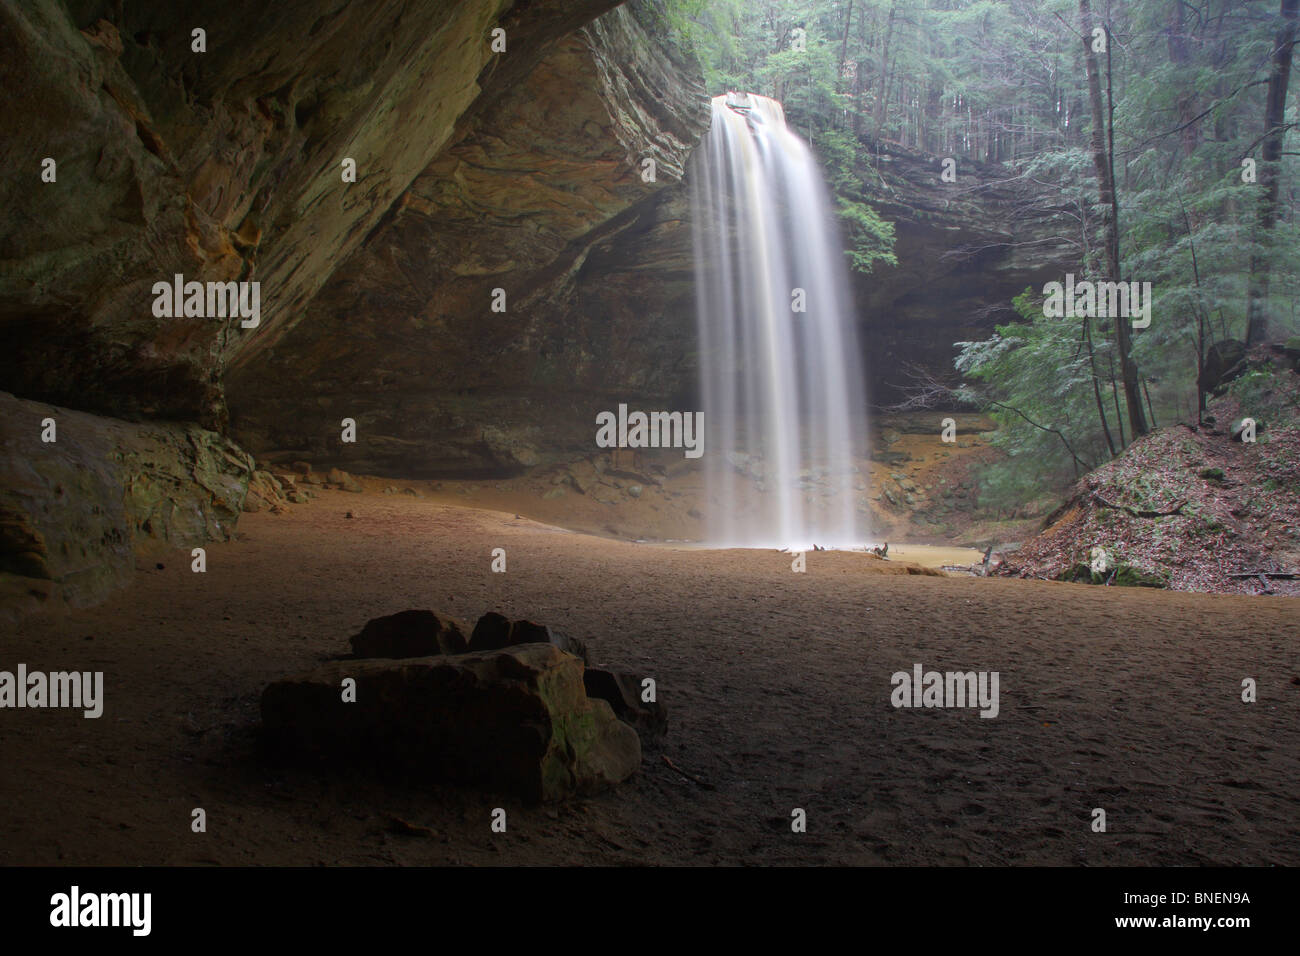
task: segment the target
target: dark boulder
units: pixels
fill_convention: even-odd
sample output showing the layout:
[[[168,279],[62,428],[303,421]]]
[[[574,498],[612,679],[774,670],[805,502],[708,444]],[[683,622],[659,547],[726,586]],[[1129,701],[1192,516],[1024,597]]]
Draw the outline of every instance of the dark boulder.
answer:
[[[1271,346],[1272,350],[1282,358],[1284,364],[1288,366],[1293,372],[1300,372],[1300,336],[1293,336],[1284,343],[1276,343]]]
[[[633,727],[643,739],[663,736],[667,729],[667,715],[664,706],[657,701],[643,701],[642,696],[642,677],[628,672],[588,667],[584,673],[584,685],[588,697],[606,701],[617,717]]]
[[[536,643],[493,652],[400,660],[335,661],[301,676],[275,682],[263,692],[261,706],[266,741],[274,754],[344,767],[371,769],[383,775],[497,788],[533,801],[552,800],[597,789],[626,779],[641,765],[641,749],[637,732],[616,718],[609,704],[585,694],[582,662],[553,646]],[[344,680],[355,680],[354,700],[345,700]]]
[[[588,653],[584,643],[559,630],[526,620],[514,621],[511,627],[510,638],[510,646],[532,643],[548,643],[567,653],[582,659],[584,663],[588,663]]]
[[[584,642],[555,629],[526,620],[511,622],[498,612],[489,612],[480,618],[475,627],[469,643],[469,650],[475,652],[505,648],[523,644],[540,643],[550,644],[587,662],[588,654]]]
[[[485,651],[502,649],[511,645],[510,635],[511,625],[507,618],[496,612],[488,612],[481,617],[474,627],[469,644],[469,650],[474,653]]]
[[[390,659],[420,657],[442,654],[460,654],[466,652],[468,645],[461,626],[454,620],[440,617],[430,610],[408,610],[371,620],[349,640],[356,658],[385,658]]]
[[[363,487],[354,477],[344,470],[336,468],[331,468],[327,474],[327,482],[334,485],[342,490],[354,493],[360,493],[364,491]]]

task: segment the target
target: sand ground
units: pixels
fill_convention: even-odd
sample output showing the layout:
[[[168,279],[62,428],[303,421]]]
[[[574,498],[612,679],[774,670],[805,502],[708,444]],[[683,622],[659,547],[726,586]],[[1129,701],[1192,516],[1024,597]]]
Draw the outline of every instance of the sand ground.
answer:
[[[1027,581],[910,575],[857,554],[809,553],[806,574],[792,573],[788,554],[648,546],[581,535],[506,514],[393,495],[328,493],[284,515],[245,515],[238,541],[209,547],[207,574],[192,574],[186,551],[143,566],[133,586],[99,607],[22,623],[0,640],[0,668],[104,670],[107,705],[98,721],[68,711],[0,710],[0,864],[788,864],[1300,864],[1300,604],[1288,599],[1225,597]],[[268,682],[345,650],[347,638],[369,618],[412,607],[431,608],[471,621],[489,608],[551,624],[586,639],[595,662],[638,669],[656,678],[671,724],[660,750],[648,749],[641,772],[614,791],[557,806],[527,807],[503,796],[453,788],[398,786],[269,765],[255,747],[259,693]],[[916,663],[938,670],[996,670],[1000,673],[1001,715],[983,720],[975,710],[894,709],[890,675]],[[508,809],[507,833],[489,832],[494,807]],[[489,571],[493,547],[507,549],[507,573]],[[1258,680],[1259,702],[1241,702],[1241,681]],[[792,809],[807,810],[807,833],[791,833]],[[660,755],[714,787],[708,790],[672,771]],[[195,806],[207,811],[207,833],[190,831]],[[1096,807],[1107,810],[1107,833],[1089,828]]]

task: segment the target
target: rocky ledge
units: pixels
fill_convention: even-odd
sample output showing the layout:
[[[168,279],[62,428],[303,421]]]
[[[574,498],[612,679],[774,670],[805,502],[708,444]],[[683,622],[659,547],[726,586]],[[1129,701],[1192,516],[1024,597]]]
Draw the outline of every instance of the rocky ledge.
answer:
[[[191,424],[132,423],[25,400],[0,392],[0,609],[15,614],[49,602],[65,601],[75,606],[93,603],[127,582],[138,560],[149,560],[165,551],[230,539],[252,482],[273,500],[269,474],[256,471],[253,459],[224,437]]]

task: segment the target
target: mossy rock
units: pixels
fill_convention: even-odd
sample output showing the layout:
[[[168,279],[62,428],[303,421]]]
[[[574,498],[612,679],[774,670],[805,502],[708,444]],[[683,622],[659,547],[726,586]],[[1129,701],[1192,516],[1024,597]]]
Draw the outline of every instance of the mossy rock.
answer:
[[[1225,472],[1220,468],[1214,467],[1204,469],[1199,472],[1199,476],[1203,479],[1219,482],[1225,481]]]
[[[1087,563],[1077,563],[1058,576],[1058,580],[1066,582],[1079,583],[1104,583],[1105,576],[1093,572]]]
[[[1136,568],[1131,565],[1121,564],[1116,567],[1114,584],[1119,586],[1136,587],[1167,588],[1169,583],[1169,575],[1166,571],[1149,572]]]
[[[1058,577],[1060,581],[1104,585],[1110,582],[1113,586],[1167,588],[1169,583],[1167,572],[1146,572],[1131,565],[1120,563],[1104,572],[1094,572],[1087,563],[1076,563]]]

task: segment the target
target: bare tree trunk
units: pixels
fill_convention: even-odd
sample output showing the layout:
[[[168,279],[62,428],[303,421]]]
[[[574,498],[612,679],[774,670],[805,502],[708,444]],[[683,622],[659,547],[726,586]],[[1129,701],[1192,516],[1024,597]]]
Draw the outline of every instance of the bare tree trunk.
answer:
[[[1121,451],[1128,443],[1124,428],[1123,415],[1119,400],[1120,388],[1115,376],[1113,353],[1108,353],[1108,361],[1112,394],[1116,412]]]
[[[1094,349],[1091,333],[1091,320],[1087,317],[1083,317],[1083,330],[1088,351],[1091,376],[1094,388],[1094,395],[1100,421],[1110,456],[1113,460],[1117,453],[1105,411],[1105,407],[1101,393]]]
[[[1092,21],[1089,0],[1079,0],[1079,11],[1092,116],[1091,143],[1099,190],[1106,255],[1104,278],[1114,281],[1120,280],[1120,256],[1118,230],[1118,198],[1115,190],[1113,164],[1107,142],[1107,125],[1104,110],[1097,57],[1093,48]],[[1125,317],[1115,317],[1115,327],[1125,399],[1132,434],[1135,439],[1149,432],[1140,392],[1137,369],[1131,357],[1131,335]],[[1109,50],[1109,37],[1107,33],[1107,50]]]
[[[1269,319],[1267,310],[1270,276],[1269,245],[1276,216],[1280,174],[1280,162],[1285,131],[1283,127],[1293,48],[1297,37],[1297,18],[1300,0],[1281,0],[1280,13],[1282,24],[1277,33],[1267,88],[1261,159],[1258,178],[1261,189],[1258,208],[1254,249],[1251,256],[1248,296],[1247,346],[1267,340]]]
[[[1197,326],[1196,340],[1197,402],[1197,425],[1203,424],[1203,417],[1206,410],[1206,394],[1203,387],[1207,318],[1204,306],[1200,299],[1201,287],[1199,276],[1199,265],[1192,230],[1192,224],[1185,205],[1180,194],[1179,200],[1183,215],[1188,241],[1194,280],[1198,299],[1196,308]]]
[[[1179,0],[1175,0],[1170,6],[1168,33],[1168,50],[1170,62],[1179,69],[1185,68],[1191,59],[1186,33],[1185,4]],[[1182,128],[1182,142],[1184,155],[1191,155],[1199,142],[1199,128],[1194,118],[1196,114],[1196,93],[1189,89],[1181,89],[1177,95],[1176,106],[1179,121]]]
[[[855,138],[861,136],[867,111],[864,107],[864,99],[867,91],[870,87],[869,81],[868,58],[874,50],[878,33],[878,14],[868,5],[863,10],[859,20],[859,51],[856,62],[857,66],[855,73],[853,99],[855,106],[853,113],[853,129]]]
[[[1151,399],[1150,392],[1144,377],[1141,381],[1141,387],[1146,399],[1147,410],[1149,415],[1151,424],[1153,428],[1159,428]]]
[[[863,61],[859,59],[854,80],[853,93],[853,99],[855,106],[852,117],[853,132],[856,139],[862,132],[862,123],[864,112],[862,108],[862,101],[865,88],[863,77],[866,73]]]

